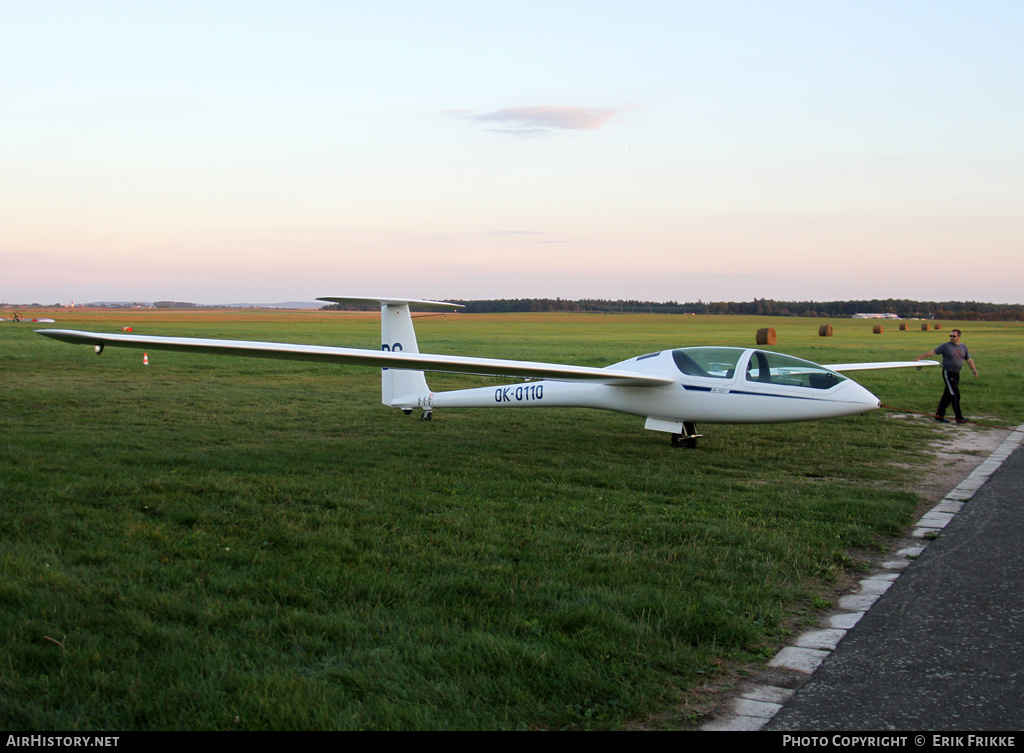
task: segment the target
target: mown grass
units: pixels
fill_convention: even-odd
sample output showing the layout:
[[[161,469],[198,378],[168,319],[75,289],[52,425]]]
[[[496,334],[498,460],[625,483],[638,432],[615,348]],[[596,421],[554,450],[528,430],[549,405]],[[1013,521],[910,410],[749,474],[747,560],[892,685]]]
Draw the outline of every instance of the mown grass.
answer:
[[[423,729],[616,728],[676,706],[730,662],[764,659],[784,640],[787,618],[857,563],[852,554],[902,532],[919,500],[912,487],[921,473],[893,465],[926,461],[925,447],[938,431],[976,431],[878,413],[821,423],[755,426],[707,426],[699,450],[677,450],[633,417],[589,411],[439,411],[430,424],[380,406],[377,370],[152,352],[145,368],[137,351],[109,349],[103,355],[38,336],[23,323],[0,328],[0,431],[4,448],[0,461],[0,726],[9,729]],[[817,338],[817,320],[764,321],[749,317],[543,315],[435,316],[417,322],[423,350],[601,365],[668,346],[710,343],[749,345],[757,328],[771,324],[780,334],[777,350],[823,362],[908,359],[940,343],[947,332],[870,332],[870,322],[833,321],[836,337]],[[55,326],[112,330],[129,323],[139,332],[377,346],[376,316],[284,313],[63,313]],[[1012,426],[1024,421],[1020,325],[973,323],[963,329],[983,378],[964,382],[967,414]],[[856,375],[889,405],[929,412],[940,392],[936,371],[899,370]],[[434,389],[480,383],[470,378],[436,375]]]

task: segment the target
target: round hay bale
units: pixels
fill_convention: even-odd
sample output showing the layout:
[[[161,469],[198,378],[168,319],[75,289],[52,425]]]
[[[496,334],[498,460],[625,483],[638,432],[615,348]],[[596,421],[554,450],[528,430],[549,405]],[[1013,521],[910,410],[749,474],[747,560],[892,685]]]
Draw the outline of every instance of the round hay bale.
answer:
[[[884,326],[880,324],[876,324],[873,328],[873,334],[880,334],[884,333]]]
[[[907,324],[905,323],[900,323],[899,328],[900,331],[906,331],[907,329]]]
[[[937,330],[941,330],[942,328],[942,327],[941,323],[937,323],[934,325],[934,329]]]
[[[756,334],[756,345],[775,345],[777,341],[776,332],[772,327],[759,329]]]
[[[833,336],[833,329],[831,325],[820,325],[818,332],[819,336],[824,337],[829,337]]]
[[[929,329],[929,325],[926,321],[925,323],[922,323],[921,328],[922,331],[928,331]]]

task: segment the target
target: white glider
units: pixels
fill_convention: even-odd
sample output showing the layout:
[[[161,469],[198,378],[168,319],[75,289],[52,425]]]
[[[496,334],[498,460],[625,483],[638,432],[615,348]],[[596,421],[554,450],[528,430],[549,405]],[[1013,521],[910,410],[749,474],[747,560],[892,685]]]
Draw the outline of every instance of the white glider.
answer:
[[[760,349],[704,346],[673,349],[642,355],[602,368],[538,362],[419,353],[410,308],[460,308],[459,304],[411,299],[352,297],[326,297],[318,300],[340,303],[378,303],[381,307],[381,350],[265,342],[87,332],[57,329],[36,330],[40,334],[66,342],[92,344],[98,354],[107,346],[376,366],[382,368],[382,403],[409,413],[420,408],[423,420],[430,420],[435,409],[451,407],[583,407],[615,411],[645,417],[645,428],[672,434],[673,445],[693,447],[697,441],[696,423],[770,423],[818,420],[866,412],[882,406],[877,397],[839,372],[867,369],[918,367],[938,364],[933,361],[874,362],[825,365]],[[459,373],[537,380],[504,385],[432,393],[427,384],[424,371]]]

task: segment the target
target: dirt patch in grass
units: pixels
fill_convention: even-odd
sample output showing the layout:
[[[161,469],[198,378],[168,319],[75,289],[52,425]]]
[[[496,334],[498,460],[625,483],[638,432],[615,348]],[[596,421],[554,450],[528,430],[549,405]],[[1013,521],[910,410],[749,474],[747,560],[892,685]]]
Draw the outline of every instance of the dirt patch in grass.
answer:
[[[936,424],[934,438],[930,445],[922,448],[922,462],[913,467],[916,472],[909,475],[904,488],[920,493],[925,499],[925,507],[929,508],[942,499],[957,486],[1009,436],[1010,430],[972,426],[949,424]],[[898,464],[902,467],[912,468],[905,464]],[[923,470],[923,478],[917,475]]]
[[[949,435],[938,438],[931,448],[935,455],[934,470],[920,491],[930,500],[939,501],[958,485],[1006,439],[1010,432],[1006,430],[996,429],[984,429],[966,430],[953,424],[950,428]]]

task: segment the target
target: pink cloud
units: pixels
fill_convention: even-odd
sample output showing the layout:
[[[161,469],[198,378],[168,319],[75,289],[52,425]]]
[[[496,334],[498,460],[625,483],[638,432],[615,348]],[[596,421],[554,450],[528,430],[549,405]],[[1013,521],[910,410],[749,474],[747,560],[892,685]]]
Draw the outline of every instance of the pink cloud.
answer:
[[[597,130],[623,109],[621,108],[590,108],[567,106],[539,106],[535,107],[518,107],[502,108],[485,114],[460,113],[464,117],[482,122],[498,124],[505,127],[493,130],[520,135],[536,135],[559,130]]]

